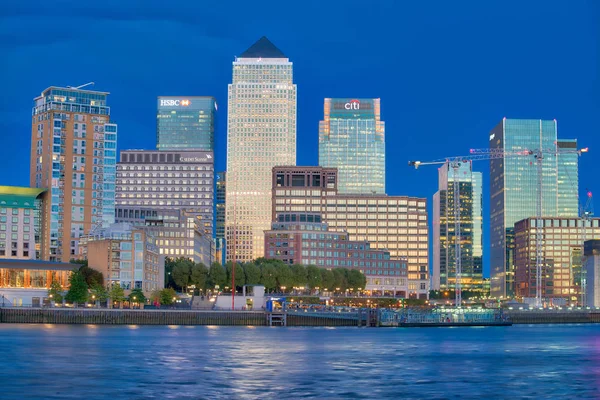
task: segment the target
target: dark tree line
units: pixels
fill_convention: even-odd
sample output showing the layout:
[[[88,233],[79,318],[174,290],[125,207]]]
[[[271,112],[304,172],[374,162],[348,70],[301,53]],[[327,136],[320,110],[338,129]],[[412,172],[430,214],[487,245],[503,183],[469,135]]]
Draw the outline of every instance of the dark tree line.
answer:
[[[185,258],[167,259],[165,264],[166,286],[181,290],[185,290],[193,284],[198,291],[217,288],[222,289],[231,286],[233,271],[235,272],[235,282],[236,290],[240,290],[245,285],[257,284],[264,285],[267,291],[290,291],[294,288],[336,290],[344,291],[348,289],[364,289],[366,282],[365,276],[358,270],[342,268],[327,269],[311,265],[305,266],[300,264],[288,265],[280,261],[262,258],[246,263],[236,263],[234,270],[231,262],[226,263],[225,267],[218,263],[214,263],[208,268],[203,264],[193,262]]]

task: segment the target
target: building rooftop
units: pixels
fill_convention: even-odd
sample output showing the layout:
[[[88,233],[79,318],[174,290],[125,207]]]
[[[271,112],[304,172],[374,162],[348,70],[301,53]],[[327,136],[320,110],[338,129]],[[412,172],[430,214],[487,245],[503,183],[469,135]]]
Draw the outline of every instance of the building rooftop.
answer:
[[[0,205],[7,206],[16,206],[22,208],[34,208],[36,199],[48,189],[41,188],[19,187],[11,186],[0,186]]]
[[[240,55],[239,58],[287,58],[282,51],[277,48],[265,35],[256,42]]]

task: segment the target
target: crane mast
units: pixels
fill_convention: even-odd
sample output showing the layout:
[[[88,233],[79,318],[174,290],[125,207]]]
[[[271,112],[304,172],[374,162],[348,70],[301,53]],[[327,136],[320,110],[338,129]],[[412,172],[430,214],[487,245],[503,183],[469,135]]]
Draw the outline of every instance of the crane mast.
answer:
[[[587,152],[588,148],[578,149],[564,149],[559,151],[555,144],[554,148],[534,150],[527,149],[515,151],[506,151],[502,149],[471,149],[469,155],[465,156],[451,157],[427,162],[415,161],[408,161],[409,165],[417,169],[421,166],[446,164],[453,169],[454,175],[453,182],[454,198],[455,246],[455,292],[456,296],[455,303],[456,307],[460,307],[462,303],[462,293],[461,278],[462,272],[460,210],[460,198],[458,176],[457,171],[461,163],[482,160],[503,159],[524,156],[534,156],[536,164],[537,181],[536,222],[535,250],[536,256],[536,295],[535,304],[537,308],[542,307],[543,245],[543,231],[542,227],[543,205],[543,162],[545,154],[579,154]]]

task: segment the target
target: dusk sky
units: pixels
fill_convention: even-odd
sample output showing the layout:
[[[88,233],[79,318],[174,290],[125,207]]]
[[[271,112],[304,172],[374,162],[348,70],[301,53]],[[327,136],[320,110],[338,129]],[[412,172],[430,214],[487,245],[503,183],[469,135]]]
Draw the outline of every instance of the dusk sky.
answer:
[[[4,94],[0,99],[0,158],[0,184],[28,186],[31,131],[31,110],[33,99],[49,86],[76,86],[92,81],[97,84],[89,89],[110,92],[111,119],[119,124],[119,149],[151,149],[156,145],[156,97],[160,95],[215,96],[219,105],[216,163],[218,171],[226,168],[227,86],[232,77],[232,60],[262,36],[267,36],[294,63],[294,80],[298,87],[298,165],[318,165],[318,124],[323,115],[324,97],[381,97],[382,118],[386,123],[387,194],[426,197],[430,203],[437,186],[437,168],[431,167],[416,171],[406,165],[409,159],[429,160],[468,153],[470,148],[486,148],[490,130],[503,118],[557,119],[559,138],[578,138],[581,147],[589,147],[591,152],[580,159],[580,188],[600,192],[598,176],[600,147],[600,2],[596,1],[323,1],[112,1],[91,2],[2,0],[0,10],[0,85]],[[484,175],[485,250],[489,249],[487,227],[489,218],[488,161],[474,164]],[[490,274],[486,255],[484,275]]]

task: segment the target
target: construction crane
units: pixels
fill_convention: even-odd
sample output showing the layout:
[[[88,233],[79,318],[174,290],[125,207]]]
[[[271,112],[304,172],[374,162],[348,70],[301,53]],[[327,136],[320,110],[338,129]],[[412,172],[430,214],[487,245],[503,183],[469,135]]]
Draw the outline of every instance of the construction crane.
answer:
[[[593,216],[593,199],[592,192],[586,189],[587,195],[587,200],[585,206],[580,207],[580,215],[582,231],[581,265],[580,274],[581,305],[582,307],[586,306],[587,299],[586,298],[586,290],[587,286],[585,265],[586,259],[584,252],[584,246],[587,239],[587,227]]]
[[[469,155],[465,156],[451,157],[428,162],[414,161],[409,161],[409,165],[417,169],[424,165],[438,165],[445,164],[453,169],[454,215],[455,229],[454,235],[455,247],[455,290],[456,298],[455,303],[456,307],[460,307],[462,303],[461,275],[462,271],[460,213],[460,199],[458,173],[461,163],[482,160],[503,159],[515,157],[533,156],[536,162],[537,172],[536,241],[536,307],[542,307],[542,284],[543,230],[538,228],[542,225],[542,192],[543,172],[542,167],[544,157],[551,154],[556,156],[560,154],[578,154],[585,153],[589,149],[563,149],[559,150],[555,142],[555,147],[550,149],[539,149],[533,150],[527,149],[515,151],[506,151],[502,149],[471,149]]]

